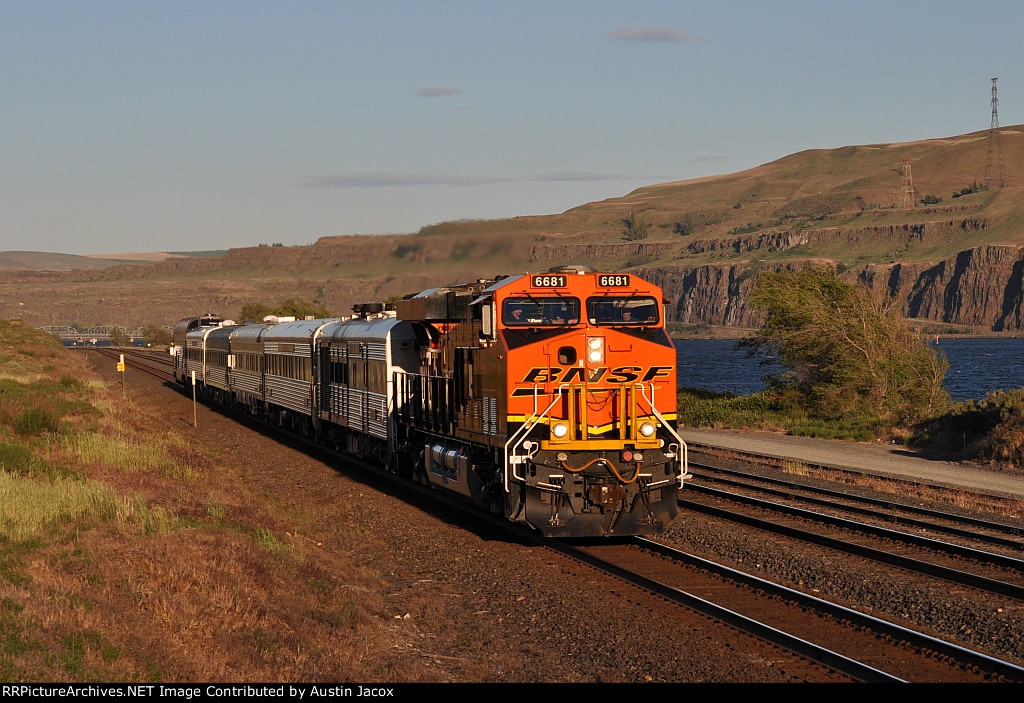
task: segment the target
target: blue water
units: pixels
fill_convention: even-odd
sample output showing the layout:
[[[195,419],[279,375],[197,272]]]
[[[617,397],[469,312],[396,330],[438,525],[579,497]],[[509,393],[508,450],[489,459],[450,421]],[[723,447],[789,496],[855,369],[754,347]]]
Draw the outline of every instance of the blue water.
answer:
[[[1024,387],[1024,339],[974,339],[940,339],[938,345],[931,345],[946,355],[950,368],[944,385],[954,400],[981,399],[994,390],[1007,390]],[[677,351],[679,385],[744,395],[760,391],[764,388],[763,376],[779,371],[776,365],[761,366],[757,359],[747,358],[744,351],[736,349],[736,342],[732,340],[674,340]]]

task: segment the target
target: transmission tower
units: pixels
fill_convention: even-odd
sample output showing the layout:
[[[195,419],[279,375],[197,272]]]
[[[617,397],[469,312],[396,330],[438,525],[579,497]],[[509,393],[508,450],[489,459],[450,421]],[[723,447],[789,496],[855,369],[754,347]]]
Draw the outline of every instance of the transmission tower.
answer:
[[[904,157],[902,163],[902,188],[900,202],[900,208],[912,208],[915,204],[914,191],[912,177],[910,158]]]
[[[991,124],[988,139],[988,149],[986,163],[985,182],[987,188],[997,187],[1001,188],[1005,187],[1005,173],[1003,157],[1001,147],[998,115],[997,78],[992,78],[991,96]]]

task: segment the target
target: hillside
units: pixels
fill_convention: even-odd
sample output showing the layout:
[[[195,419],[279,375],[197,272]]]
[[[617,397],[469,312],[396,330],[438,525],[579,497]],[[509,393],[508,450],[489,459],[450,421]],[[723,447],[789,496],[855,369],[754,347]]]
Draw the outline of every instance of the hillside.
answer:
[[[90,269],[103,268],[136,261],[157,260],[152,254],[143,259],[141,255],[136,256],[126,255],[113,257],[97,256],[87,256],[59,253],[28,251],[0,251],[0,271],[9,270],[18,270],[69,271],[79,269]]]
[[[745,303],[757,269],[830,263],[849,276],[898,296],[907,317],[982,331],[1017,332],[1024,324],[1021,304],[1024,299],[1024,128],[1016,125],[1000,130],[1006,187],[985,188],[988,130],[949,138],[804,151],[743,172],[643,187],[623,197],[583,205],[558,215],[441,223],[407,235],[327,237],[305,247],[257,247],[232,249],[224,256],[175,258],[159,262],[64,272],[0,272],[0,316],[13,312],[17,301],[24,319],[35,324],[113,322],[132,326],[152,322],[168,324],[186,313],[213,310],[234,316],[244,302],[258,300],[272,304],[290,297],[321,301],[339,314],[356,302],[391,298],[436,285],[525,270],[535,271],[570,262],[608,269],[631,269],[660,283],[673,303],[672,316],[681,322],[742,326],[757,324]],[[915,205],[903,208],[904,163],[910,165]],[[632,234],[626,233],[626,219],[633,221]]]

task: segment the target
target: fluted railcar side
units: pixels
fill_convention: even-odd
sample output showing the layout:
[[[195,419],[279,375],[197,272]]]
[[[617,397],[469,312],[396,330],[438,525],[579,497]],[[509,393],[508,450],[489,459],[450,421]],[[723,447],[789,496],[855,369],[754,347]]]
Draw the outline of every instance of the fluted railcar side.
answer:
[[[176,380],[180,383],[184,383],[189,373],[189,362],[186,352],[186,336],[191,332],[199,328],[208,328],[220,325],[224,321],[221,317],[211,313],[202,315],[183,318],[176,323],[172,335],[172,344],[169,351],[174,358],[174,372]],[[194,361],[191,368],[195,368]]]
[[[253,414],[259,414],[264,406],[264,388],[265,358],[263,344],[263,336],[268,326],[264,324],[250,324],[232,328],[229,338],[230,364],[231,368],[230,383],[233,404]]]
[[[318,374],[316,349],[321,331],[337,319],[316,319],[270,324],[262,335],[264,362],[264,400],[271,420],[284,427],[311,435],[318,423],[316,395]]]
[[[383,463],[397,462],[397,446],[394,380],[396,374],[415,369],[418,363],[417,339],[411,324],[395,318],[393,313],[361,310],[360,316],[332,324],[325,328],[318,344],[319,364],[319,408],[320,418],[335,444],[358,456],[366,457],[373,456]]]

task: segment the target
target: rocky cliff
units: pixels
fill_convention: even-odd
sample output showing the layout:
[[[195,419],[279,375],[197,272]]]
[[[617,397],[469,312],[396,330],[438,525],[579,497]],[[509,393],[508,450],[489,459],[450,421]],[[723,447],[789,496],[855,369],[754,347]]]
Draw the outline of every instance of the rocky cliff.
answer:
[[[936,264],[894,264],[890,266],[871,265],[844,273],[844,277],[851,282],[858,280],[876,292],[895,296],[900,302],[904,317],[973,329],[977,331],[1024,332],[1024,250],[1020,247],[987,245],[966,250]],[[669,302],[670,319],[677,322],[746,327],[758,326],[760,320],[747,303],[757,272],[737,264],[709,264],[697,266],[674,265],[642,267],[636,272],[662,287]],[[828,263],[807,261],[804,265]],[[780,268],[764,264],[761,268]]]
[[[967,216],[896,225],[846,226],[778,230],[710,239],[693,238],[683,242],[566,243],[534,245],[529,262],[536,268],[558,262],[587,262],[597,266],[625,265],[661,286],[671,302],[670,315],[676,322],[748,327],[760,324],[747,303],[758,269],[839,264],[842,256],[813,256],[813,252],[872,249],[895,261],[844,268],[847,281],[859,280],[873,290],[898,298],[905,317],[993,331],[1014,332],[1024,329],[1024,249],[1015,245],[985,245],[969,248],[937,263],[899,263],[899,255],[927,250],[941,243],[983,232],[991,225],[987,217]],[[764,258],[718,263],[688,263],[688,259],[719,253],[733,259],[738,254],[752,254],[760,257],[789,253],[799,256],[779,258],[777,262]]]

